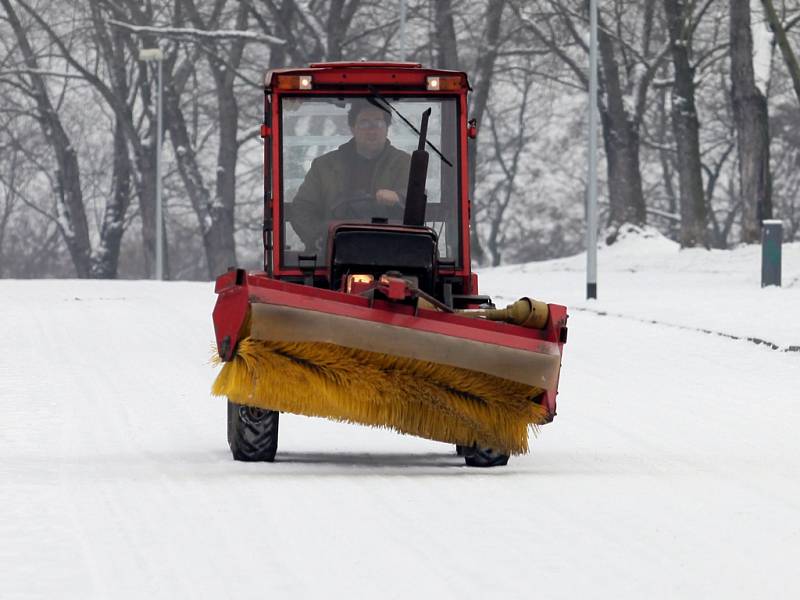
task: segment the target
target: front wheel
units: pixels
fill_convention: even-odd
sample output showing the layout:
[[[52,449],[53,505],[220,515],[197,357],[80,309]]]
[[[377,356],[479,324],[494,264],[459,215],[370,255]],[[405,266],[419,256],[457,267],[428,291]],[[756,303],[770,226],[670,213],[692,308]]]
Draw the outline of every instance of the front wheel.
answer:
[[[464,446],[457,446],[457,450],[458,454],[464,456],[466,466],[474,467],[483,467],[481,468],[500,466],[504,466],[508,463],[510,456],[493,450],[490,448],[482,448],[475,446],[470,447]]]
[[[229,400],[227,418],[228,432],[228,442],[234,460],[250,462],[273,462],[276,454],[278,442],[279,412],[235,404]]]

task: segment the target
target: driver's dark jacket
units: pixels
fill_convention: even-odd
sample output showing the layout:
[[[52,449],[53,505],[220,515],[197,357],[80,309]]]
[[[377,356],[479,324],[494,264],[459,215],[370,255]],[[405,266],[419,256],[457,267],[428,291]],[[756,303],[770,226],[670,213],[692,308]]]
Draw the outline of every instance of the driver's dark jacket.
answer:
[[[355,179],[352,171],[358,167],[359,162],[356,150],[355,140],[351,139],[337,149],[314,159],[306,176],[291,204],[290,221],[293,228],[304,243],[307,250],[321,250],[321,244],[330,219],[332,208],[341,202],[351,199],[357,194],[366,192],[373,197],[379,189],[388,189],[394,191],[403,199],[407,190],[410,157],[407,153],[394,147],[387,140],[385,148],[375,161],[369,190],[354,190],[351,184]]]

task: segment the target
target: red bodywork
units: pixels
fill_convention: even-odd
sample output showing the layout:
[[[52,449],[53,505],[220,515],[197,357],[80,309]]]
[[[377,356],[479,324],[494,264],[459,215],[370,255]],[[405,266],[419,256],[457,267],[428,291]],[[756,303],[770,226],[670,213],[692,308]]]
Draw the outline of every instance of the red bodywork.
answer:
[[[467,139],[475,135],[474,123],[469,123],[467,117],[467,94],[469,86],[465,73],[421,68],[417,63],[314,63],[308,68],[274,70],[268,73],[265,82],[265,122],[260,130],[265,140],[265,272],[247,273],[240,269],[232,269],[218,278],[216,284],[217,301],[213,314],[218,351],[223,360],[232,360],[251,304],[274,304],[402,327],[537,353],[561,355],[566,338],[567,311],[563,306],[550,304],[547,326],[540,330],[464,317],[456,314],[415,308],[405,301],[407,292],[395,283],[389,282],[384,290],[385,299],[371,299],[357,294],[364,291],[364,285],[354,285],[351,294],[289,282],[287,278],[297,281],[309,272],[281,266],[281,174],[280,98],[282,94],[300,95],[329,94],[334,90],[342,96],[369,94],[371,85],[383,92],[408,95],[457,97],[459,105],[458,137],[459,151],[458,171],[461,232],[461,254],[456,266],[442,264],[438,274],[460,280],[462,293],[470,295],[478,295],[478,277],[471,272],[469,239],[470,203],[468,196]],[[313,76],[313,90],[280,89],[280,77],[300,77]],[[555,385],[545,390],[542,400],[550,419],[556,414],[557,379]],[[449,89],[437,92],[426,89],[427,77],[447,77]],[[317,265],[314,274],[317,279],[330,280],[329,263]]]
[[[231,360],[251,303],[281,305],[321,313],[331,314],[469,340],[473,340],[493,345],[544,354],[562,353],[566,337],[567,308],[549,303],[549,317],[545,328],[540,330],[460,316],[455,314],[415,308],[407,304],[383,300],[280,281],[261,273],[247,273],[242,270],[232,270],[217,279],[215,291],[219,295],[213,314],[217,344],[222,360]],[[545,390],[542,404],[547,407],[550,420],[556,413],[557,380],[555,387]]]

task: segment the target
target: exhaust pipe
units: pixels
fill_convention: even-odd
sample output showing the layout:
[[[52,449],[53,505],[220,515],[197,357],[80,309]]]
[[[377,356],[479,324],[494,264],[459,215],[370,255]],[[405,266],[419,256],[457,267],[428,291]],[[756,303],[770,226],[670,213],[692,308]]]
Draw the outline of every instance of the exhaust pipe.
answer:
[[[426,182],[429,156],[425,148],[427,137],[428,120],[431,114],[431,107],[423,112],[418,148],[412,153],[403,222],[408,226],[424,226],[427,199],[425,186]]]

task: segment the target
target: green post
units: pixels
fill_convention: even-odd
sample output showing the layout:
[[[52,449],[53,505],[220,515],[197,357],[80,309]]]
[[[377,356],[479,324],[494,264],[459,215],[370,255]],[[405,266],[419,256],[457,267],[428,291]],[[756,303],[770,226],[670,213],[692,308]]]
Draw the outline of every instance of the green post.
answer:
[[[782,241],[782,221],[778,220],[764,220],[762,223],[762,279],[761,286],[763,287],[772,285],[781,286],[781,263]]]

